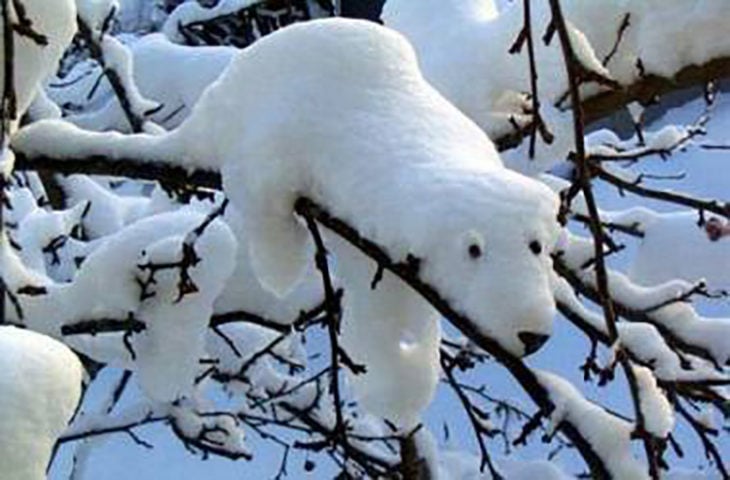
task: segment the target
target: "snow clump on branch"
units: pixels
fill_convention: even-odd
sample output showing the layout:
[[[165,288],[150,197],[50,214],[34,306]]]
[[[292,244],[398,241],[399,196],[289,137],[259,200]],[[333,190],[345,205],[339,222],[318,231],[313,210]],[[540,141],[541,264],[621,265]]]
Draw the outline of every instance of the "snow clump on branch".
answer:
[[[64,345],[41,334],[3,325],[0,329],[0,426],[0,470],[4,478],[19,480],[42,480],[46,478],[46,470],[56,440],[67,426],[75,412],[81,396],[83,373],[83,368],[77,357]]]
[[[13,82],[17,104],[17,117],[13,120],[18,121],[31,104],[41,81],[53,73],[66,48],[70,43],[76,31],[76,7],[73,0],[23,0],[25,20],[29,20],[33,35],[16,33],[13,36]],[[5,49],[4,42],[0,42],[3,46],[0,52],[0,81],[4,86],[6,73]],[[18,13],[11,6],[11,21],[19,22]],[[3,26],[0,24],[0,38],[3,38]],[[9,7],[14,3],[8,2]]]

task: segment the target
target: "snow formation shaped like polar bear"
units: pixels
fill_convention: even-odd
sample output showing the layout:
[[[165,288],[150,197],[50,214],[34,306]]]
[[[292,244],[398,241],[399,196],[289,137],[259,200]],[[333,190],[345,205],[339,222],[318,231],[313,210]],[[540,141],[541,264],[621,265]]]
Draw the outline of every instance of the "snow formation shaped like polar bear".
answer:
[[[221,78],[205,92],[190,118],[167,140],[184,142],[189,156],[219,161],[226,193],[246,216],[253,267],[265,286],[282,295],[293,288],[310,259],[308,233],[292,210],[297,197],[307,195],[356,227],[364,235],[384,246],[393,258],[403,260],[410,254],[422,259],[420,276],[439,290],[458,309],[478,321],[482,330],[518,356],[535,348],[530,335],[550,334],[554,307],[549,278],[551,262],[547,252],[558,236],[557,197],[543,184],[505,169],[492,143],[481,130],[440,95],[422,78],[412,46],[398,33],[367,21],[328,19],[294,25],[266,37],[238,54]]]
[[[46,336],[26,330],[6,326],[0,328],[0,470],[2,478],[18,480],[42,480],[46,478],[46,470],[54,444],[73,416],[81,396],[83,369],[79,360],[66,346]]]

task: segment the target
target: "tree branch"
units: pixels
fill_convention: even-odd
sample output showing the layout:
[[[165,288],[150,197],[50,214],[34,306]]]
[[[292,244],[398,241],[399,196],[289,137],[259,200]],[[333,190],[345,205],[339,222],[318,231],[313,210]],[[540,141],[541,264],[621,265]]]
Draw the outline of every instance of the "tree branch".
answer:
[[[676,91],[704,85],[711,81],[730,77],[730,56],[713,59],[701,65],[690,65],[683,68],[671,77],[663,77],[656,75],[648,75],[637,78],[635,82],[617,89],[607,90],[581,100],[580,104],[583,110],[585,123],[587,125],[614,114],[632,102],[638,102],[642,104],[650,103],[660,96]],[[532,128],[528,125],[524,128],[503,136],[494,140],[499,150],[504,151],[518,146],[530,133]]]

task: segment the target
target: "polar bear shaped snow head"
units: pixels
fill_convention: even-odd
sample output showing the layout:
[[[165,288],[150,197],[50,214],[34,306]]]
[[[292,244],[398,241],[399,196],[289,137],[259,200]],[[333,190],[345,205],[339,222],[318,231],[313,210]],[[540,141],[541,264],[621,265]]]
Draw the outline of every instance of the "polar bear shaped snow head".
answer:
[[[411,227],[434,231],[414,241],[411,248],[421,258],[420,273],[427,282],[435,286],[456,311],[465,314],[478,325],[483,333],[496,340],[504,348],[516,355],[530,354],[539,349],[552,333],[552,322],[555,312],[552,282],[553,275],[551,253],[561,231],[557,219],[558,203],[554,195],[536,181],[506,169],[496,169],[490,172],[460,172],[450,185],[439,193],[439,199],[424,208],[419,225]]]
[[[483,331],[516,356],[535,351],[550,333],[554,306],[549,279],[551,268],[548,251],[558,236],[557,197],[543,184],[505,169],[493,145],[486,135],[424,80],[411,44],[399,33],[369,22],[343,19],[325,19],[294,25],[268,36],[238,54],[221,78],[204,93],[191,116],[173,135],[175,140],[184,142],[189,155],[219,159],[225,192],[246,218],[252,267],[264,286],[282,296],[293,289],[311,258],[308,230],[293,213],[294,203],[304,195],[355,227],[364,236],[380,244],[394,260],[403,261],[410,255],[420,260],[420,274],[457,309],[472,318]]]

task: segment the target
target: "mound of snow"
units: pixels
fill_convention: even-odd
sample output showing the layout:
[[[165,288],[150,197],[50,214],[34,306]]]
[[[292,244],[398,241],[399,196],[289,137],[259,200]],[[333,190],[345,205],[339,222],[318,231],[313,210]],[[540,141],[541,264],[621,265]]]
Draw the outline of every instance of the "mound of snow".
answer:
[[[67,426],[77,407],[81,395],[83,368],[77,357],[64,345],[50,338],[33,332],[12,327],[0,327],[0,468],[3,478],[18,480],[42,480],[46,478],[46,469],[56,440]]]

